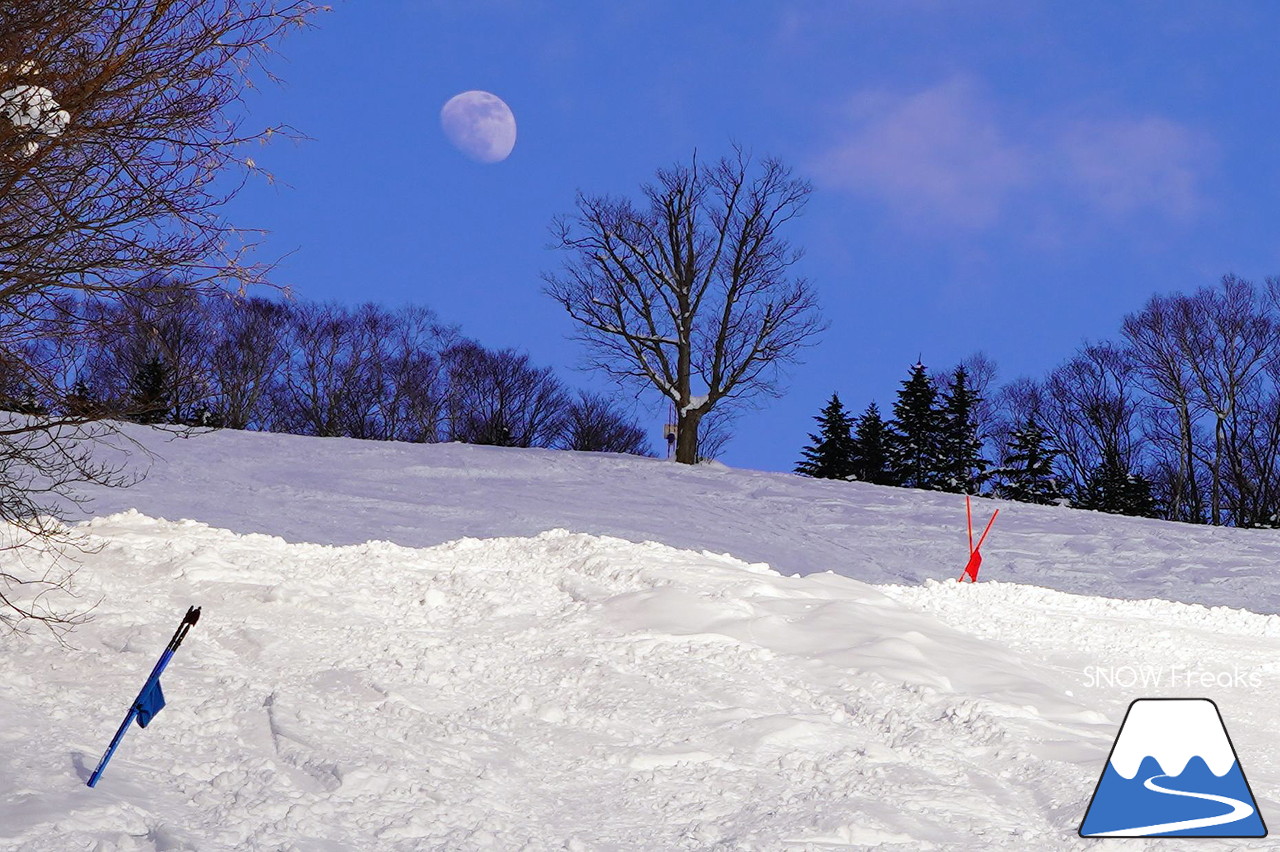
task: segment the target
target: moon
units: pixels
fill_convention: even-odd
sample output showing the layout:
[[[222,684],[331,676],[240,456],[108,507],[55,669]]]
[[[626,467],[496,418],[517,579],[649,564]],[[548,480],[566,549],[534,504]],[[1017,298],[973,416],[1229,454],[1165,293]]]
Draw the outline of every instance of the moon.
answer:
[[[472,160],[488,164],[504,161],[510,154],[516,141],[516,122],[512,111],[502,99],[487,91],[471,90],[456,95],[447,101],[441,110],[441,123],[445,135],[456,148]]]

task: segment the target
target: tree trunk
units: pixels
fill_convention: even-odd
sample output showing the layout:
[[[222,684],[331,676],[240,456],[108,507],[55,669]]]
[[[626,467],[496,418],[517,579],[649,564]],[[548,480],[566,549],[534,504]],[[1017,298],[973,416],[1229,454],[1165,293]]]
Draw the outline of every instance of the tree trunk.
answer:
[[[1211,523],[1216,526],[1221,525],[1221,503],[1222,491],[1221,487],[1222,481],[1221,468],[1224,439],[1224,416],[1220,411],[1217,415],[1217,421],[1215,431],[1215,450],[1212,469]]]
[[[703,413],[696,411],[690,411],[677,414],[677,434],[675,458],[677,462],[685,464],[696,464],[698,460],[698,427]]]
[[[1194,463],[1193,435],[1189,408],[1186,399],[1180,399],[1178,409],[1180,437],[1180,474],[1183,481],[1179,484],[1178,501],[1181,505],[1176,511],[1172,519],[1193,522],[1202,522],[1203,517],[1200,512],[1199,496]]]

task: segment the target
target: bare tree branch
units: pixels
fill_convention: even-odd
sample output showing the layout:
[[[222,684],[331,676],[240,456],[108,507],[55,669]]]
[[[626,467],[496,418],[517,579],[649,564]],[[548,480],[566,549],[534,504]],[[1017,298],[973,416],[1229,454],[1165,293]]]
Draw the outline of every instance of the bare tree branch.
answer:
[[[121,345],[104,359],[103,342],[124,343],[150,352],[159,370],[168,370],[170,385],[201,395],[203,376],[181,372],[198,360],[205,323],[192,320],[198,293],[262,283],[270,266],[248,258],[256,236],[225,221],[220,211],[255,167],[243,148],[288,128],[242,129],[241,98],[251,75],[266,74],[264,62],[283,32],[304,24],[319,7],[306,0],[25,0],[0,5],[0,381],[11,416],[0,416],[0,520],[44,543],[61,540],[60,516],[79,483],[124,484],[118,471],[95,463],[91,449],[114,431],[106,418],[139,415],[138,399],[89,399],[94,370],[127,364],[129,355]],[[21,594],[0,592],[0,620],[69,624],[57,611],[25,605]],[[173,419],[180,419],[186,402],[175,397]],[[121,329],[133,336],[116,340],[111,333]],[[170,301],[149,304],[154,295]]]

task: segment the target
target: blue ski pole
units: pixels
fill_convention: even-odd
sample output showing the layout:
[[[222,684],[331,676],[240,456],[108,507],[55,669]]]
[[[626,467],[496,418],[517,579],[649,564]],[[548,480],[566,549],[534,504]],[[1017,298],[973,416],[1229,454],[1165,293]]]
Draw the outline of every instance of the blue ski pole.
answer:
[[[97,783],[131,723],[136,718],[140,727],[145,728],[154,716],[164,705],[164,699],[158,679],[192,626],[196,624],[200,615],[200,607],[190,607],[178,628],[151,672],[98,765],[87,782],[88,787],[94,787]]]

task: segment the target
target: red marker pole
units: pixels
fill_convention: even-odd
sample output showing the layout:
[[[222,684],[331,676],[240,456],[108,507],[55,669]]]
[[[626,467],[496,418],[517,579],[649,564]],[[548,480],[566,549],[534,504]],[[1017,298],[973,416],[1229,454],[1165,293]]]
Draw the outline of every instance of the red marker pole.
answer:
[[[986,527],[979,540],[976,550],[980,549],[995,520],[999,513],[999,509],[996,509]]]
[[[969,495],[966,494],[966,514],[969,549],[972,555],[974,551],[972,529],[972,520],[971,503]]]
[[[982,562],[980,551],[981,546],[991,529],[999,512],[999,508],[994,512],[975,546],[973,542],[972,527],[972,517],[970,497],[966,494],[966,509],[970,554],[969,559],[959,579],[960,583],[966,580],[970,582],[976,582]]]

